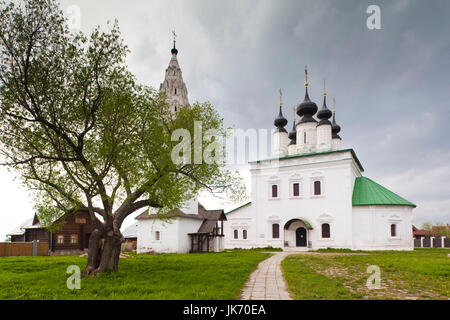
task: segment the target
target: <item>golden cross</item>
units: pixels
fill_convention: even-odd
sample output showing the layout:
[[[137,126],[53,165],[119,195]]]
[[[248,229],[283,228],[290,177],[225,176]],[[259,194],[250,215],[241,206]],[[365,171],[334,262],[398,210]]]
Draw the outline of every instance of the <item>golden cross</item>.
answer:
[[[333,95],[333,114],[335,111],[335,98]]]
[[[307,88],[308,84],[308,76],[307,65],[305,65],[305,85]]]
[[[175,44],[177,35],[176,34],[174,29],[172,32],[173,36],[173,41],[175,46]]]
[[[324,96],[326,96],[326,81],[324,78]]]
[[[282,105],[282,89],[281,88],[279,89],[280,95],[280,108]]]
[[[293,108],[293,119],[295,123],[295,116],[296,112],[294,111],[296,111],[296,107],[294,105]]]

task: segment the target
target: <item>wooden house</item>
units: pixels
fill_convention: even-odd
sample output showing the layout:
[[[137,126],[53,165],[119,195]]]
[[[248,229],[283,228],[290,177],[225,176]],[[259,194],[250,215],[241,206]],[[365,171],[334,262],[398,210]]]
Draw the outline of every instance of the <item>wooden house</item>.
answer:
[[[41,225],[37,215],[35,214],[34,218],[27,221],[16,229],[7,235],[11,237],[11,242],[30,242],[36,240],[40,242],[49,242],[50,254],[66,254],[83,252],[88,248],[89,238],[93,230],[93,225],[89,214],[87,210],[79,210],[66,214],[54,222],[62,225],[55,231],[51,233]]]

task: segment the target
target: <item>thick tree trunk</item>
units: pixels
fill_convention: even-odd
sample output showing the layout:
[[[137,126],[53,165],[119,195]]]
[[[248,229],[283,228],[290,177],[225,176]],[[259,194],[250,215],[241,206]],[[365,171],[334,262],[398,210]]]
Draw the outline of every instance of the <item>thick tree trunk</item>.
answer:
[[[87,265],[85,271],[85,276],[93,275],[95,276],[102,272],[108,271],[117,272],[121,248],[121,244],[123,240],[122,234],[119,232],[115,232],[112,230],[103,233],[97,229],[90,235]]]

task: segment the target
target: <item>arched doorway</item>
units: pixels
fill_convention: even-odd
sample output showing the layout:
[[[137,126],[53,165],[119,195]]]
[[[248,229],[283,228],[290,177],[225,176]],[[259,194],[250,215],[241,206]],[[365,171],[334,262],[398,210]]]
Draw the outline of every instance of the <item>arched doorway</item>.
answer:
[[[312,228],[311,224],[307,220],[303,219],[291,219],[285,223],[284,228],[284,248],[305,248],[309,247],[308,242],[309,236],[309,232]]]
[[[296,229],[296,246],[299,247],[306,247],[307,245],[307,233],[306,228],[302,227],[300,227]]]

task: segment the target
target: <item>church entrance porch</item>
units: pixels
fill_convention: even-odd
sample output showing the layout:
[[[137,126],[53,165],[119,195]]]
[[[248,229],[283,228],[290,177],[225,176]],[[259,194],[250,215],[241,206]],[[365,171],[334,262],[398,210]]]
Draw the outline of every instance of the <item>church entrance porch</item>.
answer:
[[[291,219],[285,224],[284,229],[284,246],[285,250],[308,250],[311,246],[309,239],[309,232],[312,228],[310,223],[303,219]]]

